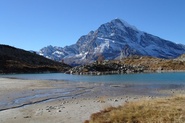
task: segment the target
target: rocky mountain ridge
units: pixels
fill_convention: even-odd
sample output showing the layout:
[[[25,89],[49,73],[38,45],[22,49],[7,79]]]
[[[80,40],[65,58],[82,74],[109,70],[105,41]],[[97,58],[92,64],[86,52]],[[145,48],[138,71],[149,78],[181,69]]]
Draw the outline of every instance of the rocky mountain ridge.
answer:
[[[74,44],[63,48],[61,47],[57,47],[49,46],[41,49],[38,53],[39,54],[48,58],[58,61],[64,60],[66,64],[75,65],[92,63],[97,60],[99,56],[103,56],[105,60],[113,60],[134,55],[145,56],[149,56],[168,59],[175,58],[185,53],[185,46],[180,44],[177,44],[150,34],[139,30],[135,27],[120,19],[115,19],[110,22],[101,25],[98,29],[94,31],[90,31],[87,35],[81,36],[78,41]]]

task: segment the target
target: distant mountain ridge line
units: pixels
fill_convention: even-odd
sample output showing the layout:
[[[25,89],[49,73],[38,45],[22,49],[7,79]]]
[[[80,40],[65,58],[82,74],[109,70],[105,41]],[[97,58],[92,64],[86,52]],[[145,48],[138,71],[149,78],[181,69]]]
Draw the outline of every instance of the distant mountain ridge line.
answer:
[[[102,55],[103,56],[105,60],[113,60],[118,59],[121,57],[121,53],[123,53],[123,56],[126,57],[134,55],[145,56],[149,56],[168,59],[173,58],[175,58],[185,53],[185,45],[175,43],[161,38],[137,29],[137,28],[120,19],[115,19],[111,21],[101,25],[97,30],[93,31],[91,31],[86,35],[81,36],[78,41],[74,44],[69,46],[64,47],[54,46],[56,47],[51,46],[45,47],[41,49],[38,53],[38,54],[51,59],[58,61],[64,60],[67,64],[73,65],[77,65],[91,63],[97,60],[100,55]]]

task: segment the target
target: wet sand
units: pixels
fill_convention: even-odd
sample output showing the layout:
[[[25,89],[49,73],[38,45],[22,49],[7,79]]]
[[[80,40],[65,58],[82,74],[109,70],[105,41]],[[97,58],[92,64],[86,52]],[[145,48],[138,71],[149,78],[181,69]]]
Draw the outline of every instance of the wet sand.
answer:
[[[61,81],[49,80],[46,81],[42,80],[27,80],[4,78],[0,78],[0,123],[21,123],[19,122],[33,123],[81,123],[88,119],[89,119],[90,115],[103,109],[110,106],[118,106],[128,102],[129,101],[135,101],[140,100],[144,98],[150,99],[169,96],[179,94],[185,94],[184,85],[149,85],[132,84],[110,83],[91,83],[77,82],[79,83]]]

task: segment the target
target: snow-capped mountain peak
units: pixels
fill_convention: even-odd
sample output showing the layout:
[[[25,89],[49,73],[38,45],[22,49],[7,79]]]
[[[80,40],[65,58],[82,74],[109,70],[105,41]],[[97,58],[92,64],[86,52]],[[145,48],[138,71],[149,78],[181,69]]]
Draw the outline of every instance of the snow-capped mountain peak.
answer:
[[[129,24],[123,20],[117,18],[111,21],[101,25],[98,29],[94,31],[90,31],[87,35],[81,36],[78,41],[74,44],[73,45],[64,47],[65,48],[49,46],[44,48],[39,51],[39,54],[44,56],[55,60],[60,61],[63,59],[66,63],[73,65],[82,64],[86,64],[93,61],[97,60],[99,56],[103,56],[105,60],[119,59],[121,55],[121,51],[124,55],[124,57],[127,57],[131,55],[140,55],[157,57],[164,58],[173,58],[177,57],[182,54],[185,53],[185,46],[183,45],[176,44],[170,41],[165,40],[158,37],[139,30],[136,27]]]
[[[135,26],[131,25],[125,21],[119,18],[117,18],[111,21],[111,22],[118,26],[118,27],[122,27],[123,25],[128,28],[132,28],[134,30],[139,31]]]

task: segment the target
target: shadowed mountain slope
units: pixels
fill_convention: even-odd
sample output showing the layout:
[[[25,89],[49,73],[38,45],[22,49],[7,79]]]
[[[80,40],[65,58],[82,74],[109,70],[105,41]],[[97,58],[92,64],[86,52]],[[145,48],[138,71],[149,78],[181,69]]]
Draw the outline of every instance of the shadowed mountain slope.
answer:
[[[56,62],[52,60],[46,58],[42,56],[38,55],[34,52],[32,53],[28,51],[5,45],[0,45],[0,73],[31,73],[48,72],[64,72],[70,68],[70,66],[63,63]]]

